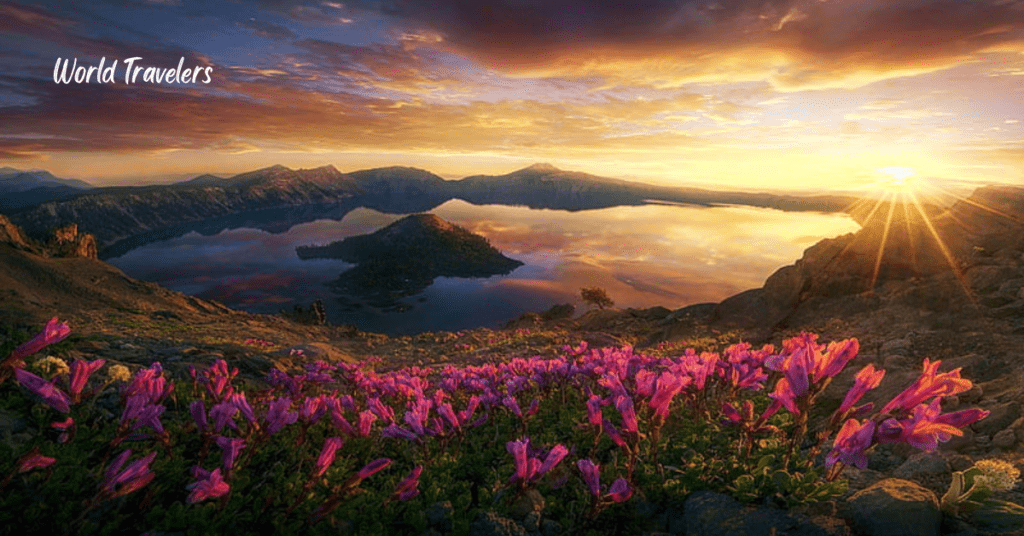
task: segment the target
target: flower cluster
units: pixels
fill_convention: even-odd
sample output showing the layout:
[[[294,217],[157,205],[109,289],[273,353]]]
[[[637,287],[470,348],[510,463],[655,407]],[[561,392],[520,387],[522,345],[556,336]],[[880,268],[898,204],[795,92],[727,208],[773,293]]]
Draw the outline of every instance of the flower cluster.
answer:
[[[498,454],[482,454],[501,482],[479,482],[476,489],[513,490],[516,497],[543,488],[591,505],[581,517],[591,519],[627,500],[670,471],[681,472],[689,460],[672,459],[673,466],[663,464],[661,456],[683,452],[676,443],[697,423],[736,441],[728,454],[744,463],[761,457],[753,450],[784,444],[790,449],[785,456],[763,456],[787,469],[792,459],[813,460],[817,451],[804,449],[802,439],[815,399],[857,355],[859,344],[856,338],[823,345],[811,333],[784,341],[781,348],[735,344],[718,353],[687,349],[675,355],[648,354],[629,347],[616,348],[564,347],[561,355],[525,358],[470,366],[408,367],[383,372],[373,367],[380,362],[354,364],[304,363],[297,374],[271,369],[262,388],[243,390],[238,368],[221,359],[206,367],[191,367],[192,389],[177,389],[158,361],[128,376],[115,365],[106,370],[121,403],[120,418],[113,417],[114,436],[106,443],[96,495],[89,507],[143,489],[169,466],[186,473],[175,490],[151,492],[191,506],[215,499],[221,509],[240,502],[273,475],[288,479],[290,485],[265,497],[266,505],[285,505],[283,519],[304,511],[307,526],[321,521],[366,486],[378,488],[377,504],[412,501],[420,496],[421,482],[433,486],[439,453],[498,445]],[[824,462],[834,479],[845,465],[866,466],[869,448],[879,443],[904,443],[930,451],[988,413],[975,408],[943,414],[941,399],[971,388],[958,371],[939,372],[939,362],[925,361],[921,377],[877,411],[860,400],[880,382],[885,372],[866,365],[817,439],[819,447],[832,442]],[[106,362],[76,360],[50,381],[23,370],[20,359],[67,335],[58,324],[6,361],[23,388],[65,419],[52,424],[70,442],[85,400],[111,384],[90,388],[90,379]],[[972,482],[977,491],[1004,489],[1009,471],[979,468]],[[61,459],[36,453],[22,460],[18,468],[51,470]],[[275,445],[291,460],[287,467],[265,453]],[[532,334],[524,330],[507,336],[518,341]]]

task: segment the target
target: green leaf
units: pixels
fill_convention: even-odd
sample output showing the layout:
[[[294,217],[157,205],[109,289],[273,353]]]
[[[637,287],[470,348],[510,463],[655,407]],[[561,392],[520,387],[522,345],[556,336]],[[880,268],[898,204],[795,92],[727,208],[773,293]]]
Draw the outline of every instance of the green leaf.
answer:
[[[1010,502],[998,500],[986,500],[981,505],[971,516],[972,521],[981,525],[997,527],[1011,527],[1024,528],[1024,507]]]

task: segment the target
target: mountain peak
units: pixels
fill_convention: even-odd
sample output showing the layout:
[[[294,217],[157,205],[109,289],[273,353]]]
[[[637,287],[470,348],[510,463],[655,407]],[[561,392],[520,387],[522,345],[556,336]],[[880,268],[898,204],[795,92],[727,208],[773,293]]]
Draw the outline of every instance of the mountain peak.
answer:
[[[558,172],[562,170],[548,163],[536,163],[523,169],[522,171],[547,172]]]

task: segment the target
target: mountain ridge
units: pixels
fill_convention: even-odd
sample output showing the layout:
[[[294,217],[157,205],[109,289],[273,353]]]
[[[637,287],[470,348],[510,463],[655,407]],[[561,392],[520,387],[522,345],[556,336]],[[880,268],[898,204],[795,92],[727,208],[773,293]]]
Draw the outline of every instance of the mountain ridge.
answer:
[[[737,204],[789,210],[840,212],[848,209],[856,198],[845,196],[803,196],[716,191],[693,188],[658,186],[557,169],[549,164],[537,164],[502,175],[475,175],[451,181],[425,170],[401,165],[342,173],[332,165],[294,170],[279,164],[217,180],[201,175],[189,181],[167,185],[103,187],[77,193],[71,197],[5,211],[8,217],[32,236],[46,236],[53,229],[73,222],[97,238],[101,251],[121,241],[146,234],[165,235],[187,226],[254,211],[323,205],[354,204],[389,213],[425,212],[450,199],[460,199],[475,204],[500,204],[564,210],[584,210],[626,205],[642,205],[654,201],[700,205]]]

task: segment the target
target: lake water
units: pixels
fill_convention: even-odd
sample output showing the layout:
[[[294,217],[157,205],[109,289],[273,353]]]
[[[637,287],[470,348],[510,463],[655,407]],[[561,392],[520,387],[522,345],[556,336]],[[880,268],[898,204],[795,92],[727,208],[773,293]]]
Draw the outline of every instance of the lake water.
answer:
[[[485,326],[494,328],[526,311],[541,312],[558,303],[573,303],[581,310],[580,287],[602,286],[619,307],[649,307],[660,305],[672,309],[695,303],[717,301],[747,289],[760,287],[771,272],[798,259],[804,250],[818,241],[857,230],[858,226],[847,215],[781,211],[747,207],[703,207],[654,204],[572,212],[497,205],[478,206],[452,199],[429,212],[483,236],[506,255],[526,263],[508,275],[474,279],[439,278],[422,293],[402,300],[412,308],[403,312],[387,312],[371,307],[345,307],[326,285],[352,265],[341,260],[300,260],[294,251],[297,245],[323,244],[354,235],[370,233],[404,216],[359,207],[339,221],[325,219],[297,225],[280,234],[245,228],[227,230],[208,237],[195,232],[173,239],[152,243],[106,261],[133,277],[250,312],[274,313],[323,299],[330,322],[353,324],[364,330],[394,335]]]

